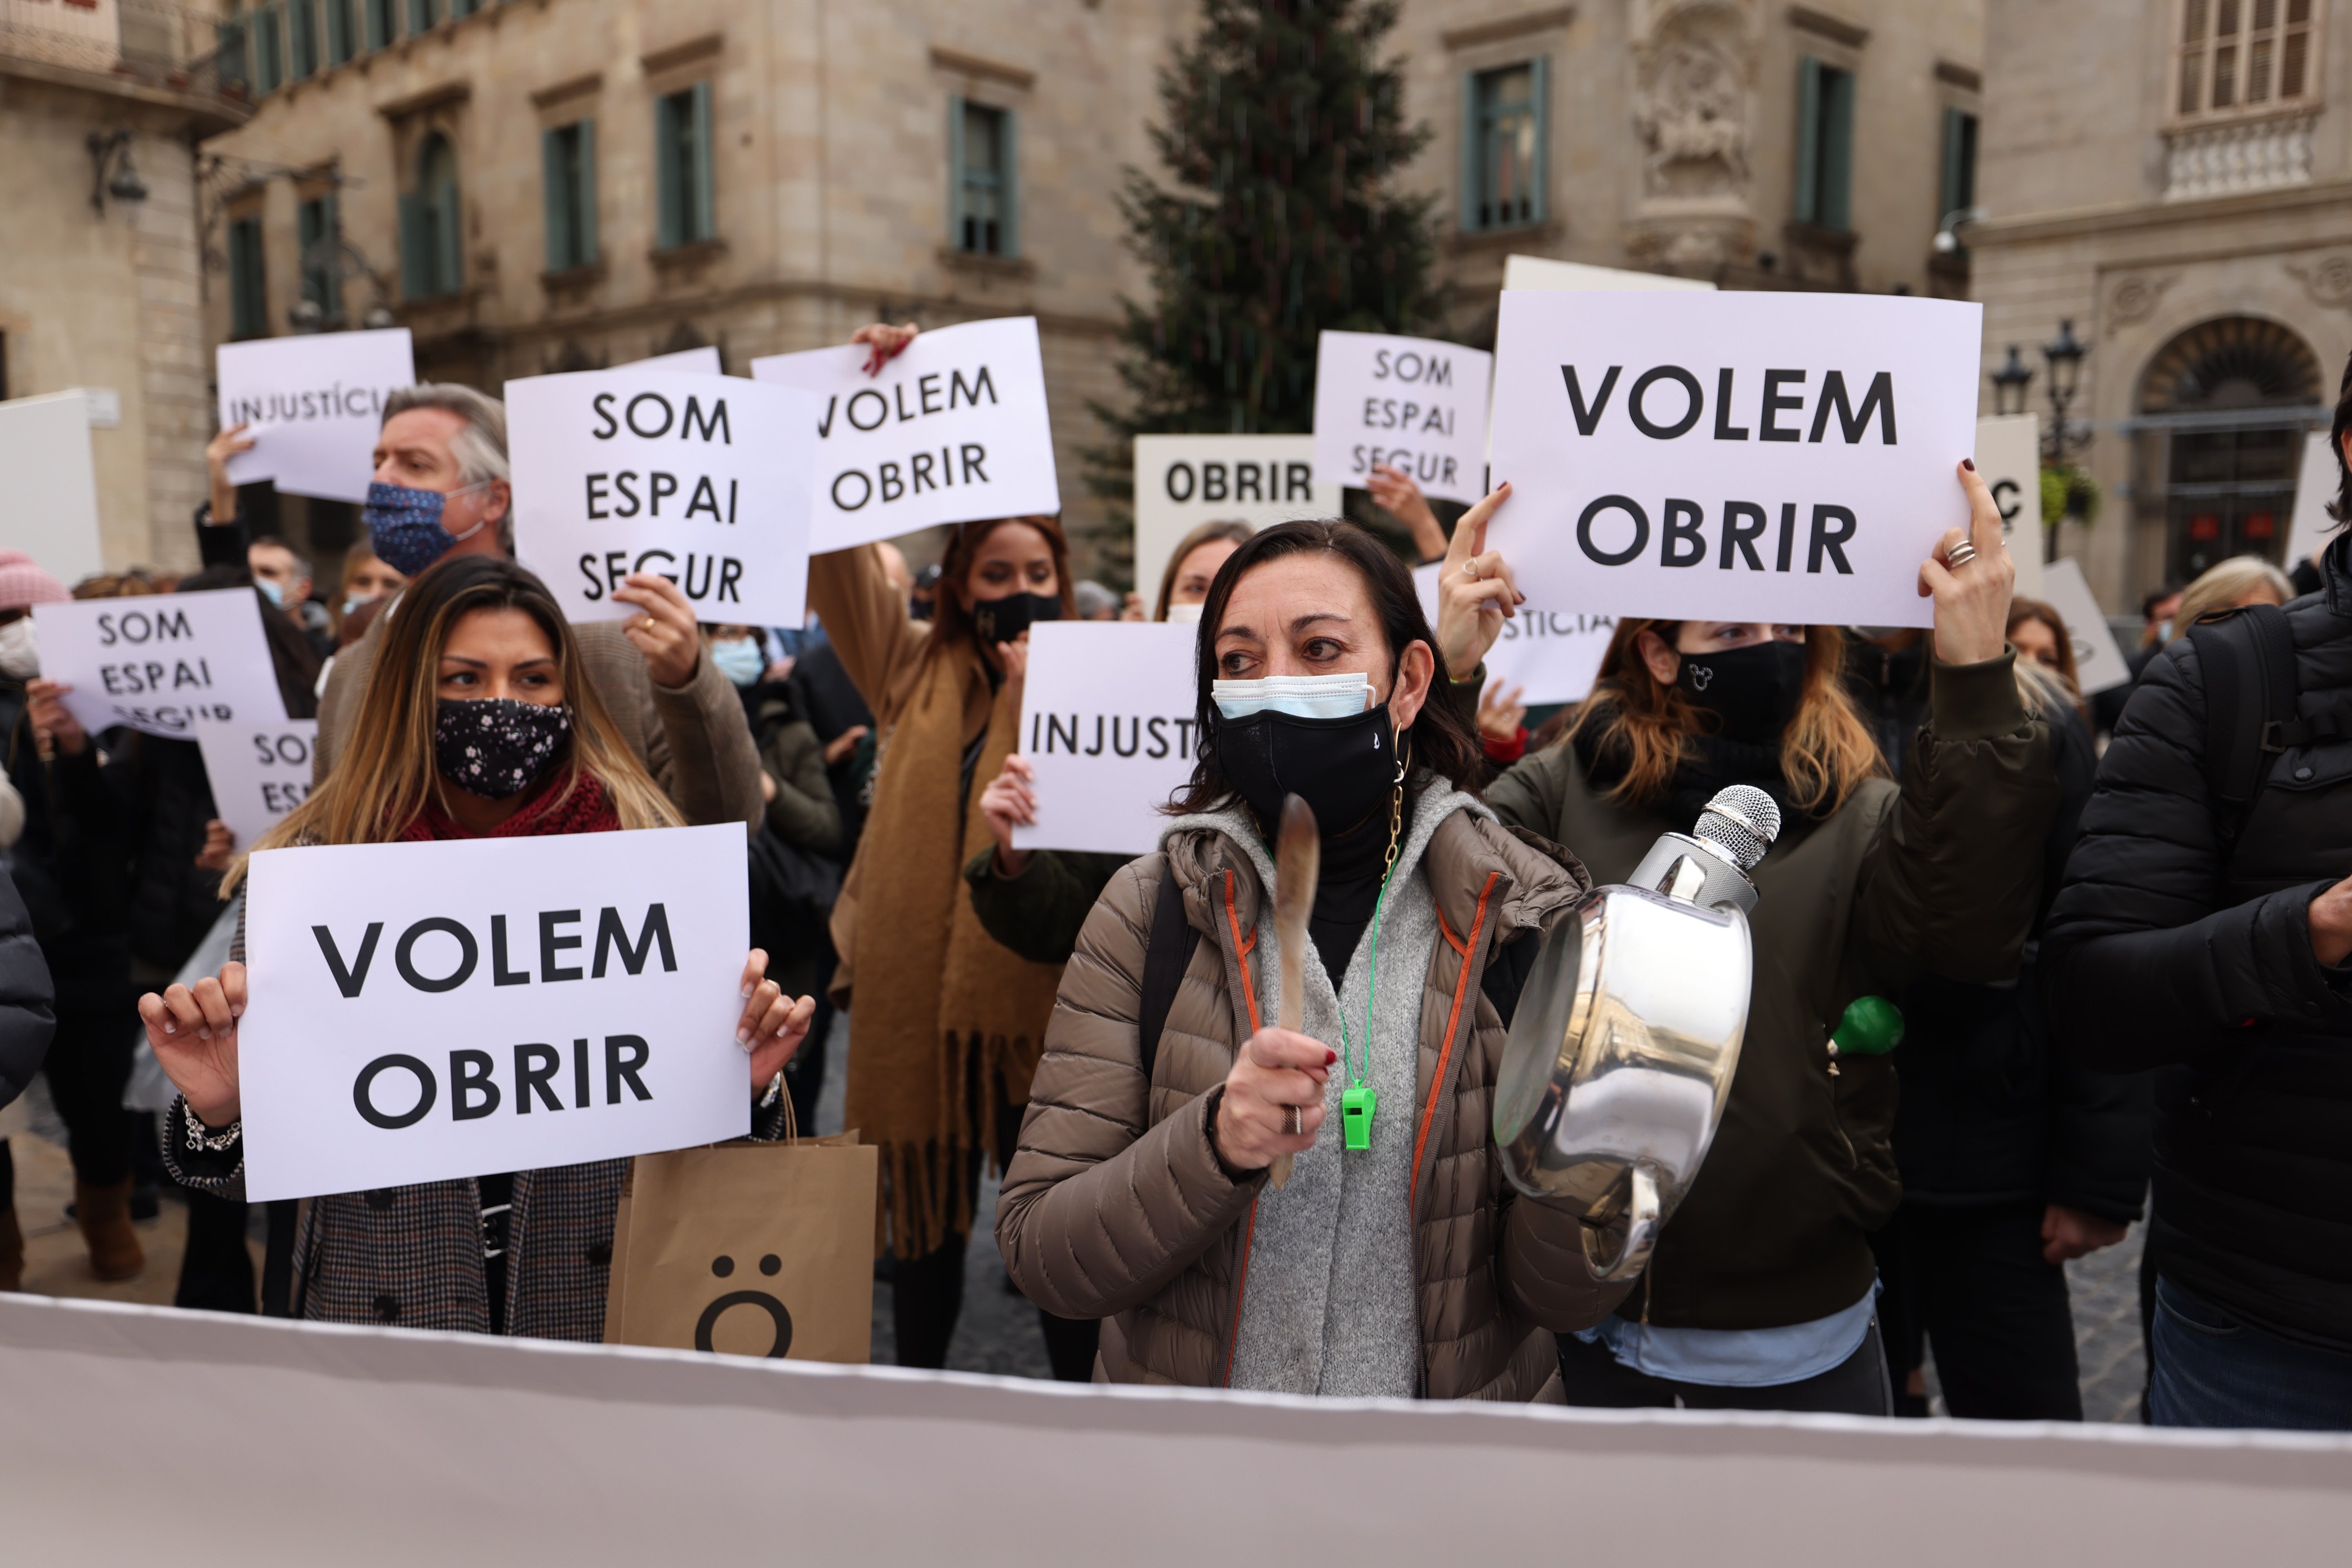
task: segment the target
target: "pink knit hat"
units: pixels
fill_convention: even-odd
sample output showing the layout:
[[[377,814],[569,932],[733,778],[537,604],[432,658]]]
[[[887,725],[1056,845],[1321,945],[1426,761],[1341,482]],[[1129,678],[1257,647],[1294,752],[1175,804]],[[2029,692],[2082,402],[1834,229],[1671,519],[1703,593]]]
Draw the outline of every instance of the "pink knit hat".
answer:
[[[21,609],[40,604],[68,601],[70,595],[59,580],[38,565],[30,556],[20,551],[0,550],[0,610]]]

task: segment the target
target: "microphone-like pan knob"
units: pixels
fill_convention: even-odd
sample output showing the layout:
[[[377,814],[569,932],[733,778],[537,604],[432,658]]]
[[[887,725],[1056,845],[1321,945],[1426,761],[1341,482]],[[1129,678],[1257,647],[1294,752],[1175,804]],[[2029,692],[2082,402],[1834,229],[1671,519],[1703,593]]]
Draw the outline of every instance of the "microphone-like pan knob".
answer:
[[[1692,835],[1719,848],[1745,872],[1752,870],[1775,840],[1781,826],[1780,808],[1767,793],[1751,785],[1735,784],[1717,792],[1699,816]]]

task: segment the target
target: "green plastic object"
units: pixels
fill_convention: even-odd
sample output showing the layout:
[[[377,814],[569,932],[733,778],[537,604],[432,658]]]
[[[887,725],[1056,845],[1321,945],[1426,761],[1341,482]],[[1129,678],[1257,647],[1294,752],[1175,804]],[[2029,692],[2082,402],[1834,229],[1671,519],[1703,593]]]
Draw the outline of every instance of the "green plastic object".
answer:
[[[1900,1009],[1884,996],[1865,995],[1856,998],[1845,1011],[1832,1040],[1839,1055],[1878,1056],[1890,1052],[1902,1042],[1906,1025]]]

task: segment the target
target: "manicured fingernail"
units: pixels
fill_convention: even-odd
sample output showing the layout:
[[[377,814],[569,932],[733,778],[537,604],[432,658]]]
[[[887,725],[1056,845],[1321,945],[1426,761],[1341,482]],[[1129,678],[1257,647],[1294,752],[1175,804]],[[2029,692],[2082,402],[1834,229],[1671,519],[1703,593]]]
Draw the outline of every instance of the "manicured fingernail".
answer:
[[[197,1030],[200,1039],[210,1040],[213,1037],[213,1033],[209,1026],[202,1026]]]
[[[1327,1047],[1327,1057],[1326,1063],[1327,1067],[1337,1061],[1338,1058],[1338,1053]]]
[[[753,984],[746,984],[742,988],[740,994],[742,998],[749,999],[752,994]]]
[[[239,1005],[231,1008],[232,1018],[240,1018],[245,1008],[243,1005]]]
[[[739,1027],[736,1036],[739,1045],[748,1045],[751,1036],[748,1028]]]
[[[1968,471],[1974,472],[1976,468],[1972,458],[1963,458],[1963,466]]]
[[[163,1032],[168,1035],[175,1035],[178,1031],[175,1024],[168,1019],[163,1023]]]

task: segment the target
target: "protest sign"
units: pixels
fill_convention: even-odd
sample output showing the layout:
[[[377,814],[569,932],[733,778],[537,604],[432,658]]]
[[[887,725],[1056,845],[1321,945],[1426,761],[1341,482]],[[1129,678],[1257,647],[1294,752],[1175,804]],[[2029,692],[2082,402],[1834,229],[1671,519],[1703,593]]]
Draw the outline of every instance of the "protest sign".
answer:
[[[1403,471],[1430,498],[1473,503],[1485,494],[1486,412],[1493,356],[1482,351],[1439,341],[1390,335],[1326,331],[1319,336],[1315,405],[1316,475],[1328,482],[1365,489],[1372,468],[1381,464]]]
[[[1194,665],[1197,626],[1169,624],[1049,622],[1032,626],[1019,750],[1034,766],[1038,821],[1014,829],[1014,847],[1138,855],[1154,849],[1166,817],[1159,810],[1189,779],[1194,767],[1197,697]]]
[[[277,723],[287,718],[253,590],[236,588],[160,596],[87,600],[34,605],[43,676],[71,686],[65,704],[91,733],[121,725],[167,738],[194,739],[200,717],[226,721]]]
[[[2342,481],[2330,429],[2319,429],[2307,434],[2301,455],[2293,513],[2283,566],[2291,573],[2298,563],[2314,558],[2326,547],[2338,525],[2326,508],[2336,500]]]
[[[228,476],[237,485],[270,479],[280,492],[356,502],[365,500],[373,468],[371,458],[389,392],[415,384],[411,335],[406,327],[382,330],[289,336],[221,344],[216,356],[220,426],[247,425],[257,445],[229,460]]]
[[[1506,257],[1503,290],[1577,291],[1713,291],[1717,286],[1708,280],[1514,254]]]
[[[1579,702],[1588,696],[1615,628],[1613,616],[1544,609],[1532,602],[1518,605],[1484,660],[1487,686],[1501,679],[1506,689],[1521,689],[1521,700],[1530,704]],[[1437,623],[1442,562],[1417,567],[1412,575],[1423,613],[1433,629]],[[1456,679],[1469,672],[1453,671]]]
[[[0,492],[0,548],[20,550],[68,584],[103,569],[88,396],[80,390],[0,402],[0,471],[8,477]]]
[[[200,718],[195,729],[217,817],[231,830],[236,850],[248,851],[278,821],[305,800],[311,785],[318,722],[314,720],[234,722]]]
[[[1972,303],[1827,294],[1511,292],[1501,297],[1492,470],[1516,488],[1490,531],[1532,602],[1620,616],[1903,626],[1931,625],[1933,603],[1916,595],[1916,571],[1947,530],[1969,520],[1957,467],[1974,447],[1980,307]]]
[[[2015,570],[2014,593],[2020,597],[2042,598],[2044,545],[2041,499],[2041,453],[2038,415],[2027,415],[1979,417],[1974,455],[1978,469],[2002,517],[2004,540]]]
[[[814,393],[820,402],[812,422],[817,437],[811,551],[820,553],[888,538],[927,526],[1006,516],[1060,513],[1061,506],[1035,320],[1024,316],[974,321],[923,333],[875,376],[865,374],[872,351],[859,344],[755,359],[752,377]]]
[[[519,838],[299,847],[261,851],[250,860],[247,919],[249,1002],[238,1032],[247,1195],[257,1202],[611,1159],[740,1137],[750,1130],[749,1065],[734,1034],[743,1004],[739,985],[748,947],[746,864],[741,825]]]
[[[637,610],[612,597],[631,572],[654,572],[678,584],[701,621],[797,626],[803,621],[814,452],[814,398],[793,389],[726,377],[681,375],[634,367],[510,380],[505,388],[515,495],[517,559],[541,575],[573,621],[624,620]]]
[[[2076,663],[2080,689],[2084,698],[2131,681],[2130,668],[2084,576],[2079,563],[2068,557],[2046,565],[2041,596],[2055,609],[2066,624]]]
[[[724,374],[721,357],[716,346],[705,346],[657,354],[626,363],[623,368],[717,376]]]
[[[1260,529],[1276,521],[1340,516],[1341,487],[1337,479],[1319,482],[1315,470],[1315,438],[1310,436],[1219,435],[1138,436],[1134,440],[1134,573],[1137,590],[1151,602],[1177,542],[1193,528],[1212,521],[1240,520]]]

